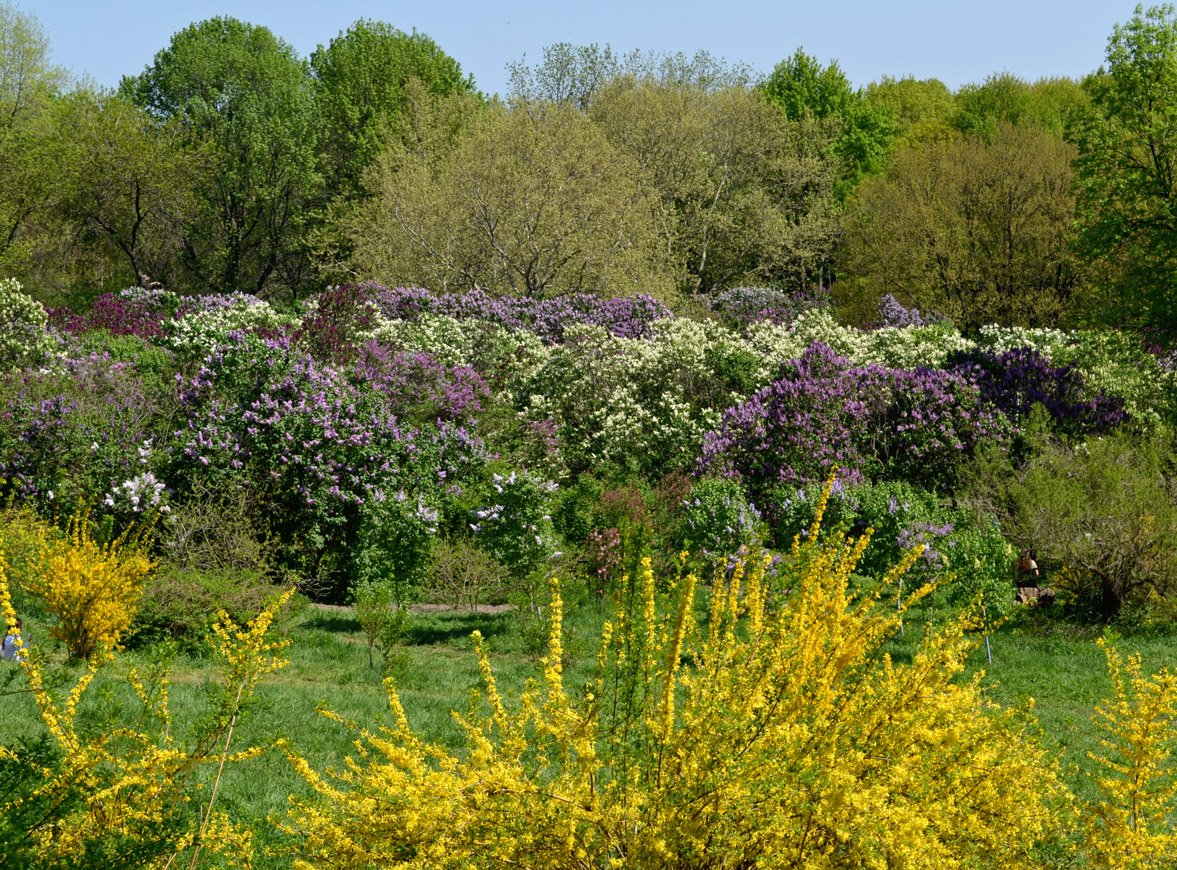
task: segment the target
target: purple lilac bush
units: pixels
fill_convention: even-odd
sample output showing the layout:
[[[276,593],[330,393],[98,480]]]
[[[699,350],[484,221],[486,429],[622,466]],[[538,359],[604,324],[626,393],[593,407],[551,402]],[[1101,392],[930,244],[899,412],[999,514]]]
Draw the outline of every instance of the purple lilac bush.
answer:
[[[41,372],[26,371],[9,377],[0,386],[0,476],[15,495],[46,508],[63,503],[71,511],[77,502],[90,502],[147,470],[155,460],[148,446],[148,456],[143,455],[144,444],[151,445],[161,432],[170,409],[169,397],[154,388],[155,378],[146,381],[133,363],[114,361],[109,354],[93,353],[65,360],[61,370]]]
[[[373,283],[363,283],[357,288],[366,293],[381,315],[388,319],[409,319],[426,312],[446,315],[460,320],[473,319],[489,321],[509,329],[531,331],[548,344],[562,343],[567,328],[573,325],[593,325],[602,327],[612,334],[624,338],[649,337],[651,325],[657,320],[671,317],[673,313],[663,304],[649,295],[603,299],[587,292],[545,299],[522,297],[494,297],[481,290],[437,295],[418,288],[389,288]]]
[[[815,343],[798,358],[784,363],[776,380],[738,405],[725,411],[720,429],[706,434],[698,466],[700,472],[732,475],[742,480],[758,505],[776,485],[821,481],[833,466],[843,469],[842,476],[849,484],[866,477],[904,480],[931,488],[951,484],[959,465],[982,438],[1004,438],[1006,426],[1000,414],[982,403],[978,388],[957,373],[931,369],[897,370],[875,365],[856,367],[821,343]]]
[[[980,348],[950,355],[948,362],[951,369],[978,386],[984,400],[1016,423],[1024,419],[1036,404],[1042,405],[1058,430],[1072,435],[1101,434],[1116,428],[1127,419],[1124,399],[1089,389],[1080,370],[1070,365],[1055,366],[1043,355],[1031,347],[1018,347],[1000,353]]]
[[[724,323],[736,329],[741,329],[753,323],[767,321],[782,325],[791,325],[802,312],[815,309],[826,309],[832,307],[832,300],[828,290],[820,288],[810,291],[787,292],[782,290],[763,287],[738,287],[724,291],[711,300],[709,308],[717,314]]]
[[[394,351],[373,340],[359,349],[354,369],[357,386],[379,391],[401,419],[419,422],[449,422],[472,427],[490,396],[489,387],[481,375],[470,366],[446,366],[429,353],[411,353]]]
[[[398,500],[431,505],[458,491],[467,466],[481,459],[482,447],[477,438],[464,426],[443,420],[432,426],[402,424],[397,414],[398,397],[377,389],[345,368],[320,362],[288,338],[266,339],[238,334],[233,342],[219,347],[192,377],[180,380],[183,427],[174,434],[170,479],[181,494],[200,481],[247,488],[263,525],[274,537],[283,566],[325,578],[324,596],[340,598],[354,579],[357,568],[354,542],[360,538],[364,507],[369,501]]]
[[[108,331],[113,335],[130,335],[149,340],[158,338],[164,334],[164,323],[171,319],[177,308],[178,300],[174,294],[160,290],[131,287],[118,292],[103,293],[95,299],[86,315],[76,315],[66,309],[57,309],[50,313],[51,324],[63,332],[76,334],[99,329]]]

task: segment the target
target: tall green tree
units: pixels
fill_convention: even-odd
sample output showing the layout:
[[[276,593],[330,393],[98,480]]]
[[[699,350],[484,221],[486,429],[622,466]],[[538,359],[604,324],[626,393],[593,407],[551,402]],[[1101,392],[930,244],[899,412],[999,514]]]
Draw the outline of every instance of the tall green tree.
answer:
[[[390,131],[396,131],[398,117],[411,105],[408,87],[411,80],[421,82],[426,92],[440,97],[455,93],[475,94],[474,78],[463,74],[460,65],[424,33],[407,34],[384,22],[361,20],[312,53],[310,63],[320,134],[321,167],[329,195],[352,199],[358,194],[363,173],[385,146]]]
[[[656,230],[657,201],[642,184],[641,173],[631,157],[611,145],[603,133],[578,110],[560,105],[506,107],[497,103],[476,115],[451,149],[415,153],[395,141],[369,171],[366,183],[374,195],[351,210],[343,225],[354,246],[352,268],[357,275],[440,290],[480,287],[496,292],[540,297],[572,291],[672,293],[673,284]]]
[[[115,267],[126,283],[142,283],[148,276],[172,287],[183,248],[182,229],[193,213],[195,188],[211,170],[205,153],[187,148],[179,120],[157,120],[141,108],[115,95],[80,89],[56,102],[53,112],[61,146],[65,153],[60,163],[61,220],[122,268]]]
[[[1092,103],[1074,131],[1079,150],[1077,169],[1080,225],[1079,252],[1099,270],[1102,308],[1108,316],[1138,325],[1150,326],[1170,335],[1177,334],[1177,15],[1171,5],[1144,9],[1139,5],[1129,22],[1115,27],[1108,41],[1105,64],[1083,83]]]
[[[185,289],[223,291],[244,290],[257,293],[283,292],[295,295],[312,281],[304,235],[313,205],[319,200],[321,184],[316,165],[316,124],[308,67],[290,46],[267,29],[223,16],[196,23],[177,33],[142,74],[122,80],[120,92],[159,119],[179,121],[190,134],[193,148],[208,148],[218,168],[199,185],[196,216],[184,229]]]
[[[1086,104],[1087,98],[1078,82],[1064,77],[1048,78],[1030,83],[1009,72],[1002,72],[989,76],[982,84],[966,84],[957,93],[953,124],[959,131],[985,136],[992,136],[1001,124],[1035,124],[1061,136],[1072,114]]]
[[[877,320],[880,296],[888,292],[908,304],[950,316],[965,331],[992,322],[1008,325],[1054,326],[1072,314],[1071,301],[1084,287],[1084,275],[1071,250],[1075,196],[1072,188],[1074,148],[1040,126],[1000,125],[990,140],[971,135],[899,148],[884,174],[863,182],[849,208],[836,292],[840,302],[860,320]]]
[[[790,121],[769,104],[761,92],[742,86],[711,91],[688,85],[619,79],[599,94],[589,113],[611,141],[636,159],[646,181],[663,203],[660,226],[664,248],[672,253],[689,293],[751,283],[782,285],[804,289],[822,281],[838,231],[838,212],[833,197],[835,169],[826,151],[822,125],[811,118]]]
[[[927,141],[948,138],[953,134],[951,123],[956,107],[954,95],[943,82],[936,78],[920,80],[913,77],[897,78],[885,76],[879,81],[868,84],[863,93],[865,103],[890,115],[898,123],[897,137],[911,142]]]
[[[793,55],[780,62],[761,86],[765,96],[791,120],[812,118],[832,124],[837,132],[830,151],[841,163],[839,195],[844,197],[862,177],[881,169],[890,145],[899,128],[895,118],[879,104],[865,101],[862,93],[854,88],[835,60],[824,68],[817,59],[798,49]]]
[[[42,245],[57,233],[51,226],[52,202],[48,192],[53,182],[53,162],[45,153],[52,145],[51,124],[45,116],[47,109],[67,80],[64,72],[51,64],[49,43],[38,21],[7,2],[0,2],[0,273],[17,275],[34,287],[40,283],[36,263],[40,258]]]

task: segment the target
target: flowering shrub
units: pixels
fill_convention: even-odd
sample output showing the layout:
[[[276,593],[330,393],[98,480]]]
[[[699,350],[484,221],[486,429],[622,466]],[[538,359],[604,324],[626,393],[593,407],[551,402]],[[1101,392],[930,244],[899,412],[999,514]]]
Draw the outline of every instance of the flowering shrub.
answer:
[[[1103,392],[1087,389],[1083,375],[1071,365],[1053,366],[1043,355],[1029,347],[1019,347],[1000,353],[978,349],[971,352],[953,354],[950,358],[951,368],[979,386],[983,398],[1016,423],[1025,419],[1035,404],[1042,405],[1058,430],[1073,435],[1106,433],[1125,421],[1124,401]]]
[[[470,366],[447,366],[432,355],[424,352],[409,353],[392,351],[377,342],[369,342],[360,349],[354,369],[359,389],[372,389],[380,392],[402,421],[425,422],[447,421],[472,426],[491,394],[486,381]]]
[[[444,365],[455,367],[471,367],[499,391],[511,393],[536,371],[548,355],[548,349],[538,337],[527,331],[514,331],[490,322],[478,320],[459,320],[446,315],[425,313],[410,320],[389,320],[378,317],[373,327],[357,336],[358,341],[375,342],[396,352],[428,354]]]
[[[89,660],[109,654],[129,627],[134,616],[146,575],[154,568],[154,564],[145,554],[146,537],[150,530],[143,526],[131,527],[109,543],[99,545],[90,534],[88,513],[72,516],[64,539],[46,527],[42,529],[36,568],[25,582],[26,590],[42,599],[46,609],[59,620],[50,632],[63,641],[72,657]]]
[[[288,340],[239,336],[208,357],[198,372],[184,383],[181,397],[185,428],[176,433],[168,479],[181,492],[202,480],[232,488],[248,487],[263,521],[279,543],[282,563],[309,574],[324,573],[330,578],[326,595],[341,597],[357,570],[355,541],[360,533],[363,506],[372,498],[391,497],[402,490],[414,504],[420,494],[431,504],[455,489],[467,465],[481,455],[481,445],[464,427],[448,424],[414,427],[402,425],[396,415],[395,398],[373,389],[364,389],[343,369],[320,364]]]
[[[160,340],[163,345],[188,358],[202,358],[213,352],[235,332],[272,334],[292,325],[292,318],[278,313],[267,303],[249,294],[235,294],[193,297],[186,300],[175,318],[164,324],[165,334]]]
[[[398,608],[414,600],[427,577],[432,547],[439,530],[440,508],[427,504],[425,494],[419,492],[412,501],[403,489],[393,493],[378,492],[361,507],[360,539],[353,544],[359,548],[357,576],[360,583],[367,584],[370,589],[383,585],[387,587],[395,604]]]
[[[883,324],[888,327],[920,327],[943,321],[944,317],[934,314],[922,315],[918,309],[904,307],[892,294],[884,294],[881,299],[880,310]]]
[[[1069,332],[1050,329],[1004,328],[985,325],[980,331],[981,344],[995,353],[1003,353],[1021,347],[1028,347],[1040,353],[1055,366],[1071,365],[1082,374],[1089,389],[1123,398],[1128,417],[1151,427],[1177,419],[1177,373],[1164,369],[1153,355],[1148,353],[1137,336],[1110,330],[1085,330]]]
[[[122,486],[122,482],[154,468],[152,458],[141,454],[145,441],[160,440],[174,403],[157,377],[145,380],[134,363],[113,361],[107,354],[93,354],[65,360],[60,368],[0,381],[0,476],[17,495],[33,500],[48,512],[54,502],[97,501]]]
[[[294,798],[286,827],[303,870],[329,863],[345,868],[402,863],[419,867],[572,866],[687,867],[722,860],[725,866],[752,866],[783,855],[791,865],[865,867],[1030,866],[1034,846],[1057,831],[1048,802],[1065,794],[1052,757],[1031,735],[1026,715],[987,704],[976,679],[958,679],[970,647],[958,623],[927,639],[909,664],[894,662],[881,649],[898,622],[849,594],[848,583],[862,544],[834,538],[822,546],[796,547],[781,587],[795,591],[785,600],[771,598],[762,563],[736,565],[730,581],[717,575],[705,622],[697,614],[695,576],[679,578],[662,604],[648,559],[603,631],[596,680],[572,692],[563,673],[563,601],[553,584],[549,641],[542,674],[514,704],[503,700],[479,635],[475,633],[486,714],[461,718],[466,744],[459,752],[426,743],[413,733],[391,680],[386,682],[394,724],[376,731],[352,724],[360,752],[330,774],[318,773],[286,743],[287,757],[313,790],[311,798]]]
[[[790,292],[764,287],[738,287],[724,291],[711,300],[710,307],[720,318],[722,322],[736,329],[740,329],[752,323],[766,321],[776,324],[791,325],[801,312],[816,308],[828,308],[833,305],[828,292],[822,288],[812,292]]]
[[[641,471],[653,478],[690,465],[705,432],[719,423],[720,411],[759,385],[759,361],[741,340],[716,325],[677,319],[658,323],[651,338],[643,340],[611,338],[598,328],[584,327],[569,330],[565,344],[552,348],[542,366],[521,391],[527,402],[523,411],[526,420],[554,422],[568,467],[574,472],[607,464]]]
[[[923,548],[921,558],[911,567],[916,579],[927,579],[928,573],[944,566],[944,537],[952,533],[959,519],[956,512],[943,508],[935,494],[902,481],[878,481],[846,485],[839,479],[834,479],[826,504],[820,505],[823,488],[810,484],[800,487],[782,485],[770,494],[771,518],[774,545],[787,548],[795,530],[811,528],[820,506],[823,511],[823,527],[833,531],[849,531],[860,534],[871,528],[869,543],[859,562],[859,571],[867,576],[880,577],[915,545]]]
[[[857,365],[877,364],[893,368],[912,369],[917,367],[942,368],[951,352],[973,349],[976,344],[965,338],[949,323],[887,327],[874,330],[862,330],[838,324],[830,312],[820,309],[811,309],[801,313],[792,325],[787,327],[761,322],[748,327],[746,337],[751,346],[767,360],[775,365],[783,360],[796,357],[807,347],[816,342],[824,344]]]
[[[47,330],[48,318],[44,308],[33,298],[23,293],[20,283],[13,278],[0,279],[0,324],[4,325],[0,333],[0,372],[44,365],[52,359],[57,346]]]
[[[670,310],[655,298],[645,295],[604,299],[588,292],[542,299],[527,297],[494,297],[481,290],[474,290],[464,293],[435,295],[420,289],[388,288],[375,284],[361,284],[359,289],[367,293],[383,317],[392,320],[412,320],[425,313],[441,314],[457,320],[478,320],[492,323],[514,332],[527,331],[549,344],[562,342],[567,328],[577,325],[599,326],[609,334],[626,338],[640,338],[649,335],[653,322],[672,317]]]
[[[114,335],[131,335],[145,339],[157,339],[164,334],[166,323],[179,306],[179,299],[175,294],[159,289],[130,287],[116,293],[110,292],[102,294],[94,300],[89,311],[83,317],[71,319],[67,325],[69,331],[77,333],[90,330],[105,330]]]
[[[556,551],[556,540],[551,515],[553,495],[558,489],[555,483],[543,480],[524,470],[505,474],[494,473],[486,497],[489,502],[473,510],[469,527],[478,545],[510,570],[515,577],[524,578],[544,566]]]
[[[1094,866],[1126,870],[1130,868],[1172,866],[1177,860],[1177,835],[1170,821],[1177,806],[1177,791],[1171,773],[1173,755],[1177,741],[1177,674],[1167,669],[1146,677],[1139,654],[1124,659],[1107,638],[1096,641],[1105,654],[1113,691],[1112,697],[1097,706],[1094,719],[1103,733],[1100,750],[1092,754],[1103,774],[1096,779],[1101,798],[1088,806],[1089,822],[1085,844]]]
[[[377,316],[376,307],[371,301],[369,293],[355,285],[349,284],[330,288],[311,301],[309,308],[295,332],[295,338],[320,361],[340,364],[353,360],[358,349],[356,336],[371,328]]]
[[[902,479],[930,487],[951,483],[959,464],[982,438],[1000,438],[1004,432],[1001,419],[982,405],[977,388],[954,373],[925,369],[905,371],[874,366],[856,367],[824,345],[814,344],[799,358],[783,364],[778,379],[743,402],[724,412],[721,428],[706,435],[698,465],[701,471],[739,475],[757,504],[766,504],[763,498],[776,484],[809,482],[824,479],[834,465],[844,469],[850,483],[862,475]]]
[[[738,554],[755,540],[761,518],[756,508],[749,503],[739,483],[735,480],[720,478],[703,478],[695,483],[682,506],[682,516],[684,544],[714,559],[723,559]]]
[[[290,590],[241,627],[222,611],[214,624],[211,643],[221,680],[212,682],[214,704],[187,743],[172,728],[168,678],[160,672],[145,674],[133,667],[121,678],[137,696],[134,713],[123,717],[124,705],[107,704],[83,726],[78,712],[99,670],[95,659],[62,700],[55,698],[36,655],[20,655],[20,668],[46,733],[45,750],[29,752],[17,743],[0,747],[6,787],[0,794],[0,862],[5,866],[198,866],[202,851],[234,866],[249,866],[253,852],[251,832],[230,820],[216,805],[224,765],[260,755],[261,746],[230,753],[236,726],[261,677],[287,664],[278,653],[286,644],[269,640],[267,634],[277,610],[290,599]],[[3,555],[0,551],[0,621],[10,626],[16,622]],[[25,639],[16,631],[18,648],[27,649]]]

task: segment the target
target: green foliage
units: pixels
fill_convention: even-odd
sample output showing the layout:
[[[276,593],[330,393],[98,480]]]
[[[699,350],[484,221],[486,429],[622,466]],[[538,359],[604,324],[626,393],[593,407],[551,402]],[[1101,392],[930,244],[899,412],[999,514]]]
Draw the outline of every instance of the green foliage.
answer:
[[[473,93],[473,77],[463,74],[460,65],[425,34],[414,32],[407,34],[384,22],[361,19],[309,56],[320,139],[322,170],[327,187],[334,195],[352,199],[360,192],[362,175],[385,145],[390,132],[394,132],[399,116],[412,106],[407,89],[411,79],[421,83],[428,93],[440,97],[455,93]]]
[[[790,120],[772,107],[761,92],[742,86],[710,91],[673,82],[619,79],[594,98],[589,114],[616,146],[635,159],[641,171],[644,185],[659,197],[663,214],[657,230],[687,289],[695,293],[745,284],[770,284],[806,290],[823,280],[837,234],[837,214],[832,192],[837,168],[825,152],[831,140],[821,121],[806,117]]]
[[[745,555],[747,548],[755,542],[760,532],[760,515],[748,500],[742,486],[735,480],[723,478],[702,478],[694,483],[682,507],[681,534],[684,546],[701,555],[709,562],[721,564],[729,557]]]
[[[1162,433],[1143,439],[1120,433],[1073,446],[1045,444],[1020,470],[996,468],[974,486],[985,501],[1003,510],[1002,527],[1017,547],[1033,549],[1050,582],[1080,615],[1105,621],[1148,622],[1151,616],[1165,613],[1177,591],[1177,504],[1171,459],[1172,437]]]
[[[319,180],[315,165],[316,126],[306,64],[291,47],[265,28],[221,16],[193,24],[174,35],[168,47],[157,53],[152,64],[140,76],[123,78],[119,92],[158,118],[181,120],[192,135],[192,148],[207,147],[215,169],[197,186],[197,215],[184,225],[184,287],[201,292],[247,290],[258,294],[276,285],[295,295],[308,281],[306,252],[301,243],[310,201],[317,195]]]
[[[413,154],[396,142],[374,164],[365,179],[374,196],[350,211],[343,221],[343,231],[354,247],[352,269],[393,286],[424,286],[437,292],[478,287],[515,295],[547,296],[584,289],[617,294],[644,292],[668,298],[674,288],[657,235],[657,204],[641,185],[638,167],[578,111],[557,106],[506,108],[497,104],[476,116],[451,150],[438,156]]]
[[[1076,174],[1079,192],[1080,253],[1098,269],[1102,312],[1117,321],[1151,326],[1170,335],[1177,326],[1177,304],[1172,289],[1177,276],[1177,220],[1170,206],[1177,194],[1177,14],[1172,5],[1144,8],[1138,5],[1130,21],[1115,27],[1109,39],[1104,67],[1083,82],[1092,103],[1076,125],[1075,137],[1079,147]]]
[[[1008,72],[992,74],[983,83],[966,85],[956,94],[956,107],[952,122],[959,131],[991,139],[1002,125],[1035,125],[1058,136],[1062,135],[1072,116],[1087,104],[1087,96],[1078,82],[1067,78],[1048,78],[1031,84]]]
[[[148,276],[169,285],[181,283],[182,238],[175,230],[194,219],[194,191],[212,169],[205,149],[186,149],[181,119],[161,120],[122,97],[80,88],[54,104],[51,115],[60,140],[62,170],[57,181],[60,191],[57,207],[64,223],[109,264],[108,283],[119,282],[124,286],[146,283]]]
[[[1056,324],[1073,315],[1072,301],[1084,293],[1084,276],[1070,248],[1075,204],[1071,164],[1075,150],[1054,134],[1037,127],[1001,125],[989,140],[971,136],[898,148],[883,175],[865,181],[857,191],[847,222],[844,253],[840,266],[846,276],[838,289],[839,298],[860,311],[874,310],[883,293],[892,293],[903,303],[949,316],[963,332],[987,323],[1030,325]]]
[[[950,122],[956,107],[955,97],[943,82],[935,78],[920,80],[913,77],[897,78],[884,75],[880,81],[867,84],[862,96],[866,103],[882,110],[894,118],[898,126],[896,139],[909,143],[933,141],[950,137],[952,133]]]
[[[369,668],[374,667],[373,650],[378,649],[387,667],[395,648],[404,635],[408,610],[402,607],[392,576],[379,579],[366,579],[358,581],[352,591],[352,601],[355,613],[366,638]]]
[[[509,583],[509,572],[498,560],[466,538],[455,538],[451,540],[439,540],[434,548],[424,595],[430,602],[447,604],[455,608],[475,609],[477,605],[500,600]]]
[[[832,124],[835,137],[830,151],[840,163],[840,198],[844,198],[863,176],[874,173],[881,168],[891,142],[900,128],[893,115],[877,103],[865,101],[861,92],[854,90],[836,61],[823,68],[818,60],[798,49],[792,56],[780,62],[760,86],[771,104],[776,105],[791,121],[810,117]]]
[[[219,612],[224,611],[234,620],[241,621],[258,612],[274,592],[274,586],[262,573],[233,567],[196,569],[181,569],[169,564],[162,565],[145,581],[138,607],[131,624],[126,642],[130,646],[142,646],[171,641],[188,652],[198,650],[206,641]]]
[[[358,573],[359,583],[386,585],[398,609],[415,599],[427,575],[434,538],[438,532],[439,510],[426,503],[423,494],[412,500],[403,491],[381,497],[369,498],[362,507],[359,540]]]

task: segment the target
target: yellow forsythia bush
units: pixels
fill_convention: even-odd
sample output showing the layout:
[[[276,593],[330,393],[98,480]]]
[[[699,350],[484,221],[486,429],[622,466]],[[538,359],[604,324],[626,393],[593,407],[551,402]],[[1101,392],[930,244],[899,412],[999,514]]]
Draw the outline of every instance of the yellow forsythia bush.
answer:
[[[288,744],[284,750],[317,797],[293,800],[284,829],[295,838],[296,868],[334,867],[730,868],[745,867],[965,868],[1033,866],[1032,848],[1057,834],[1055,803],[1066,799],[1053,759],[1028,732],[1029,716],[986,703],[976,679],[959,679],[970,644],[960,623],[929,637],[909,664],[894,663],[881,649],[897,622],[870,598],[854,599],[848,582],[867,540],[836,537],[820,545],[795,543],[783,580],[768,581],[765,561],[753,560],[714,580],[705,617],[696,612],[697,578],[685,576],[669,584],[670,607],[661,606],[649,560],[634,584],[623,584],[615,617],[603,628],[595,683],[573,690],[562,673],[562,599],[553,584],[549,646],[542,673],[513,704],[501,697],[479,636],[474,635],[483,677],[485,713],[462,722],[467,746],[456,754],[414,736],[391,682],[386,685],[396,725],[372,730],[353,723],[359,753],[340,770],[317,772]],[[917,549],[891,575],[892,582],[919,556]]]
[[[1103,732],[1102,752],[1090,755],[1100,765],[1101,775],[1096,777],[1102,800],[1089,807],[1086,844],[1092,866],[1112,870],[1139,870],[1177,867],[1177,835],[1171,822],[1177,809],[1177,774],[1170,761],[1177,746],[1177,674],[1167,670],[1146,677],[1139,654],[1125,659],[1103,638],[1098,643],[1104,651],[1112,684],[1112,697],[1096,707],[1095,719]]]
[[[126,675],[143,708],[125,722],[107,716],[79,729],[76,719],[86,693],[103,664],[96,656],[64,698],[58,698],[45,679],[38,655],[22,655],[18,661],[53,750],[44,762],[30,762],[18,745],[0,745],[0,764],[5,772],[5,787],[0,794],[0,867],[197,867],[202,854],[219,856],[220,866],[249,867],[253,856],[252,834],[215,806],[224,765],[260,755],[261,746],[232,751],[235,728],[261,677],[285,666],[284,643],[267,637],[275,615],[294,593],[292,588],[272,601],[250,623],[239,627],[222,610],[210,639],[220,678],[213,706],[203,724],[193,729],[173,729],[167,673],[141,674],[133,668]],[[0,617],[9,627],[15,624],[4,553],[0,549]],[[215,768],[211,787],[204,787],[198,774],[207,768]],[[17,630],[17,646],[24,650],[24,642]]]
[[[139,603],[144,580],[155,566],[146,553],[145,543],[151,529],[144,526],[131,527],[111,542],[99,545],[90,534],[88,513],[79,513],[72,517],[64,537],[53,534],[52,530],[42,525],[37,556],[25,582],[25,589],[42,599],[47,610],[59,619],[50,632],[64,642],[71,657],[88,660],[115,646],[129,627]]]

